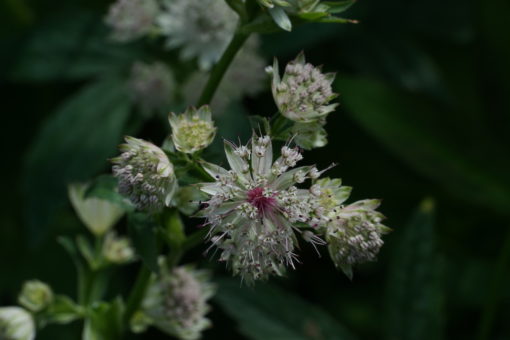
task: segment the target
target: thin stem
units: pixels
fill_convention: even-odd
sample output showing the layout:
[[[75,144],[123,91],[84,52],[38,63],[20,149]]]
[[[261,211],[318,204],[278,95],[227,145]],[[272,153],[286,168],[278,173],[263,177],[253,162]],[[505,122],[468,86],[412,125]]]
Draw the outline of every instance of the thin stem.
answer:
[[[503,246],[499,255],[497,266],[495,270],[489,295],[483,309],[479,326],[477,340],[485,340],[489,339],[496,314],[499,300],[503,286],[503,282],[506,276],[506,272],[510,264],[510,228],[507,232]]]
[[[249,33],[242,33],[238,31],[234,36],[218,62],[213,68],[211,72],[208,80],[203,90],[197,105],[200,106],[211,103],[213,97],[224,75],[237,53],[243,45],[246,40],[249,36]]]
[[[134,314],[138,309],[143,299],[150,280],[151,271],[146,266],[142,264],[136,280],[135,284],[127,301],[126,308],[124,315],[124,325],[129,325],[131,319]]]

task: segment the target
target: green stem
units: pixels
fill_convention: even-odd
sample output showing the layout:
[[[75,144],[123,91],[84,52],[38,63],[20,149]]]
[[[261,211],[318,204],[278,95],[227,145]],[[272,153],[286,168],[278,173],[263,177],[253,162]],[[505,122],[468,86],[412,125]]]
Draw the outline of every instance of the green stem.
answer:
[[[237,53],[243,45],[246,40],[249,36],[249,33],[242,33],[237,31],[222,56],[218,62],[213,68],[211,72],[208,80],[203,90],[197,105],[200,106],[207,104],[210,104],[215,93],[224,75]]]
[[[498,305],[498,301],[500,298],[503,287],[503,282],[506,277],[506,272],[510,264],[510,228],[506,235],[504,243],[499,256],[497,265],[494,274],[489,295],[483,309],[479,326],[478,335],[477,340],[485,340],[489,339],[492,327],[496,314]]]
[[[134,314],[138,309],[145,295],[146,290],[150,281],[151,272],[146,266],[142,264],[139,272],[134,286],[127,301],[126,307],[124,315],[124,325],[129,325],[131,319]]]

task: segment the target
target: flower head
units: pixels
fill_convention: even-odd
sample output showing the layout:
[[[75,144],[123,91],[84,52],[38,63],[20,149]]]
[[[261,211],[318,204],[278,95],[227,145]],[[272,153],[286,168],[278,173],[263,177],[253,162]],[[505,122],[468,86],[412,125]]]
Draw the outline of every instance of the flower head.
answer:
[[[172,130],[172,140],[177,150],[186,153],[193,153],[205,148],[211,144],[216,134],[216,128],[212,120],[210,108],[207,106],[203,106],[197,109],[193,107],[187,109],[183,114],[177,115],[174,113],[169,114],[169,120]]]
[[[130,92],[134,100],[144,113],[151,113],[158,110],[162,110],[167,108],[171,101],[172,92],[175,86],[173,74],[165,64],[160,62],[155,62],[151,64],[147,64],[140,62],[136,62],[132,68],[129,83]]]
[[[165,9],[158,17],[157,22],[161,33],[167,37],[167,46],[171,48],[181,47],[181,57],[188,60],[197,56],[199,65],[203,69],[209,69],[219,58],[232,38],[235,30],[237,19],[236,13],[232,11],[225,1],[211,0],[166,0],[164,3]]]
[[[381,213],[375,210],[380,204],[380,200],[363,200],[344,206],[344,202],[349,196],[351,191],[350,187],[341,186],[341,180],[325,178],[318,181],[311,189],[315,197],[317,206],[321,206],[329,222],[320,226],[328,245],[329,254],[336,266],[344,271],[347,276],[352,277],[352,266],[358,264],[370,261],[374,261],[383,243],[381,236],[391,230],[381,223],[384,217]]]
[[[142,304],[143,311],[151,319],[155,326],[168,333],[184,340],[193,340],[199,338],[203,330],[210,326],[210,322],[205,316],[209,310],[207,300],[214,294],[214,287],[209,281],[209,276],[207,272],[195,270],[189,267],[181,266],[169,271],[163,264],[159,276],[154,276],[147,292],[147,294]]]
[[[287,64],[283,78],[280,79],[278,63],[276,59],[272,68],[269,69],[273,76],[272,83],[272,92],[277,106],[282,115],[291,120],[304,123],[316,121],[324,117],[336,109],[337,103],[329,104],[331,100],[338,96],[332,90],[331,85],[334,79],[335,75],[331,73],[326,74],[322,73],[320,69],[310,64],[305,62],[304,54],[301,53],[295,60]]]
[[[298,189],[295,185],[317,176],[318,172],[313,166],[304,166],[290,170],[303,158],[298,148],[292,148],[287,145],[282,147],[280,157],[274,160],[271,140],[269,136],[254,136],[251,141],[251,146],[236,146],[229,142],[225,141],[225,151],[231,170],[227,170],[214,164],[204,163],[204,169],[217,181],[201,184],[201,190],[211,196],[202,212],[211,228],[210,233],[212,243],[222,250],[221,260],[227,261],[235,274],[239,274],[249,283],[259,279],[264,279],[273,274],[282,275],[287,265],[293,267],[297,257],[295,250],[297,243],[295,231],[300,232],[299,227],[311,228],[317,223],[313,206],[310,200],[311,196],[308,190]],[[317,241],[312,237],[307,237],[307,241]]]
[[[124,264],[132,261],[135,257],[135,252],[132,246],[129,238],[125,237],[119,237],[116,233],[112,231],[107,234],[104,241],[102,252],[105,259],[111,263],[116,264]]]
[[[159,11],[159,6],[155,0],[117,0],[110,8],[107,16],[105,22],[113,29],[112,38],[118,41],[123,42],[134,40],[148,34],[153,28],[154,22]]]
[[[36,280],[32,280],[24,283],[22,290],[18,298],[19,304],[29,310],[33,312],[38,312],[48,307],[52,303],[53,299],[53,293],[50,287],[46,284],[40,281]]]
[[[19,307],[4,307],[0,309],[0,339],[11,340],[31,340],[35,339],[35,324],[31,314],[24,309]]]
[[[174,168],[167,156],[161,149],[153,144],[143,140],[131,137],[126,137],[126,144],[119,146],[122,153],[119,157],[112,159],[113,165],[112,169],[114,174],[119,180],[119,192],[128,197],[131,201],[139,210],[150,211],[157,211],[170,204],[174,192],[177,186],[177,181],[175,177]]]
[[[71,202],[79,218],[92,233],[97,236],[101,236],[113,227],[125,212],[119,205],[109,202],[111,201],[93,197],[84,197],[89,186],[88,184],[80,183],[75,183],[68,186],[68,194]]]

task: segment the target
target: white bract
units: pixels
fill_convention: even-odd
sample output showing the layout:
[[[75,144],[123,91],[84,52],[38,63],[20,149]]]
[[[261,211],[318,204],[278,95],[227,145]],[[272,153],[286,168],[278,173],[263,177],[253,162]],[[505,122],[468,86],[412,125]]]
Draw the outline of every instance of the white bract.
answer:
[[[31,340],[35,339],[35,324],[31,314],[24,309],[19,307],[2,307],[0,310],[0,339],[5,340]]]
[[[195,58],[198,59],[199,66],[203,69],[208,69],[218,60],[233,36],[237,22],[237,16],[224,1],[212,0],[166,0],[164,3],[164,11],[158,16],[157,21],[160,33],[167,37],[167,47],[172,48],[181,47],[180,54],[184,60]]]

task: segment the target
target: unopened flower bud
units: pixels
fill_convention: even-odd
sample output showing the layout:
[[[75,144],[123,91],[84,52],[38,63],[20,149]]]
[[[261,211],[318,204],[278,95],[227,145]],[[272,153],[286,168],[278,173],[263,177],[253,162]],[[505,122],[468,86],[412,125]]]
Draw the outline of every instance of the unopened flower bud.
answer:
[[[203,106],[198,109],[192,107],[187,109],[183,114],[178,115],[171,113],[169,117],[169,122],[172,129],[172,140],[177,150],[186,153],[192,153],[204,149],[212,143],[216,133],[216,127],[215,127],[211,117],[211,112],[208,106]]]
[[[142,305],[143,311],[151,318],[154,325],[163,331],[184,340],[194,340],[200,338],[201,332],[205,329],[210,326],[210,322],[205,316],[209,309],[207,301],[214,293],[214,286],[208,281],[209,277],[207,273],[203,271],[199,271],[188,267],[182,267],[174,268],[170,273],[163,265],[159,275],[154,277]]]
[[[295,136],[294,138],[294,142],[301,147],[307,150],[310,150],[314,148],[324,147],[327,143],[327,134],[323,126],[325,122],[318,122],[306,123],[295,123],[291,130],[291,135]]]
[[[276,58],[273,67],[272,93],[277,106],[281,114],[287,118],[294,121],[304,123],[314,122],[324,117],[334,110],[338,104],[330,104],[328,103],[338,95],[332,92],[331,85],[334,79],[334,74],[324,74],[317,68],[305,62],[304,54],[301,53],[296,59],[287,65],[283,78],[280,79],[278,63]]]
[[[114,226],[124,213],[124,210],[118,205],[106,200],[93,197],[87,198],[85,196],[89,184],[79,183],[75,183],[68,186],[68,194],[71,202],[79,218],[92,233],[97,236],[101,236]]]
[[[113,29],[112,38],[121,42],[127,42],[141,37],[149,33],[153,28],[155,19],[159,12],[159,6],[155,0],[117,0],[110,8],[107,16],[105,22]]]
[[[112,169],[114,174],[119,180],[119,192],[130,199],[133,204],[140,210],[147,211],[157,211],[170,204],[177,185],[177,181],[175,177],[174,168],[167,156],[161,149],[153,144],[143,140],[131,137],[126,137],[127,144],[119,146],[122,153],[119,157],[112,159],[113,165]]]
[[[124,264],[132,261],[135,257],[135,251],[131,245],[131,241],[126,237],[119,237],[116,233],[112,231],[107,234],[104,241],[103,248],[102,252],[105,259],[110,262],[114,264]]]
[[[35,324],[31,314],[24,309],[19,307],[4,307],[0,309],[0,339],[11,340],[31,340],[35,339]]]
[[[24,283],[20,294],[18,298],[19,304],[27,309],[32,312],[38,312],[45,309],[52,303],[53,299],[53,293],[50,287],[46,284],[40,281],[36,280],[32,280]]]

